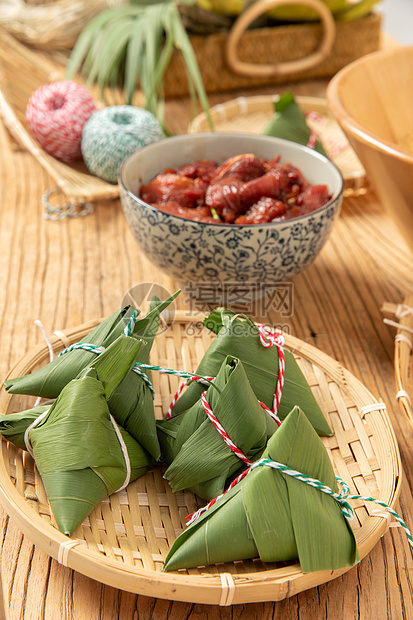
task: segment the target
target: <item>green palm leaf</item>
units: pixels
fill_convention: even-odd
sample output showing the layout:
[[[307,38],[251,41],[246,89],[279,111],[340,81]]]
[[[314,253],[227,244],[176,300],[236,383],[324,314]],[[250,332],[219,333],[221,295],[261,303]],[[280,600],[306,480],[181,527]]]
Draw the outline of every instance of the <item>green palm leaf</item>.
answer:
[[[174,48],[178,49],[183,56],[192,98],[199,101],[208,119],[212,131],[213,127],[209,111],[209,106],[201,76],[188,34],[183,26],[177,5],[171,0],[163,2],[140,2],[112,8],[102,12],[88,24],[82,32],[73,50],[67,67],[66,76],[68,80],[80,71],[90,84],[97,82],[103,98],[105,88],[121,85],[124,90],[125,100],[130,104],[139,81],[144,97],[144,107],[153,113],[163,125],[162,85],[164,76]]]

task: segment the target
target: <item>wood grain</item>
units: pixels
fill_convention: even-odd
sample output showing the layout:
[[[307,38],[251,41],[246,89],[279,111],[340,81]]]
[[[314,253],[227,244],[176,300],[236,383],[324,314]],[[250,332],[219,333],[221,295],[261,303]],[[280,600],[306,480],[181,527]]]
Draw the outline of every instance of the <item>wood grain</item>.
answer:
[[[0,126],[0,150],[2,157],[0,172],[0,376],[4,377],[9,369],[43,337],[33,321],[39,318],[48,332],[76,325],[110,313],[118,308],[127,289],[140,282],[157,282],[170,291],[175,288],[173,281],[151,265],[138,249],[127,227],[118,201],[96,202],[94,213],[86,218],[50,222],[43,219],[42,194],[53,183],[32,156],[25,152],[12,150],[4,129]],[[313,344],[340,362],[386,403],[399,442],[405,476],[398,509],[409,526],[413,529],[413,457],[410,447],[413,430],[397,408],[393,366],[394,329],[383,324],[380,308],[384,300],[400,304],[413,287],[412,259],[394,225],[388,218],[372,191],[365,196],[345,200],[341,216],[330,239],[313,265],[293,280],[293,309],[287,317],[274,307],[267,312],[257,311],[257,318],[288,325],[293,335]],[[280,602],[221,607],[174,602],[134,595],[105,586],[63,567],[33,546],[20,532],[5,513],[0,514],[1,571],[5,606],[9,620],[116,620],[165,620],[269,620],[360,619],[375,618],[396,620],[413,618],[412,552],[402,531],[393,527],[360,564],[338,579]],[[167,114],[172,131],[184,132],[191,118],[189,102],[168,101]],[[297,94],[322,96],[326,85],[322,81],[287,85]],[[212,105],[230,97],[220,94],[210,99]],[[184,291],[179,304],[184,308],[186,295]],[[271,92],[263,89],[254,94]]]

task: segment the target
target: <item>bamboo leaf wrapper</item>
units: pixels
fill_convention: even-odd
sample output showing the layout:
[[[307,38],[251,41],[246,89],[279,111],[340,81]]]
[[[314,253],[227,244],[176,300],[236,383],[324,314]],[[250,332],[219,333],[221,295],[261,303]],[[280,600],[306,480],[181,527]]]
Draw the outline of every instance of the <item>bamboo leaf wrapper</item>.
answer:
[[[39,405],[30,409],[21,412],[4,415],[0,415],[0,434],[13,444],[24,450],[26,450],[24,439],[24,435],[28,427],[42,414],[48,411],[52,403],[51,401],[48,405]]]
[[[108,401],[109,407],[118,424],[122,426],[152,455],[155,460],[159,460],[161,452],[157,434],[152,394],[146,382],[134,371],[130,371]],[[153,343],[159,328],[160,315],[173,301],[179,293],[179,291],[166,300],[162,302],[156,297],[152,300],[147,315],[135,323],[134,336],[144,339],[146,346],[140,349],[136,357],[135,362],[148,364]],[[143,369],[149,380],[152,378],[151,371]]]
[[[10,394],[24,394],[49,398],[56,398],[60,393],[62,389],[96,358],[96,353],[82,349],[75,349],[59,357],[32,373],[24,376],[6,380],[3,385]],[[100,347],[106,348],[122,334],[133,313],[141,312],[132,306],[128,306],[110,315],[84,338],[84,342]]]
[[[187,488],[205,499],[210,499],[223,492],[227,478],[239,470],[245,469],[246,465],[227,445],[207,415],[202,402],[198,401],[189,411],[166,422],[167,432],[161,443],[168,442],[172,457],[172,463],[165,473],[165,478],[169,481],[174,492]],[[250,386],[242,364],[237,358],[226,357],[215,380],[206,392],[206,398],[214,414],[232,441],[242,452],[247,459],[252,460],[264,451],[268,439],[278,428],[276,421],[262,408]],[[162,436],[163,420],[158,425],[158,433]]]
[[[208,565],[220,562],[243,560],[259,557],[265,562],[299,560],[303,572],[333,570],[352,565],[359,560],[354,535],[336,500],[317,489],[269,467],[261,466],[252,471],[205,512],[177,538],[166,559],[164,571]],[[262,457],[282,463],[294,470],[321,481],[337,492],[337,484],[329,457],[320,439],[301,410],[297,406],[286,418],[279,430],[271,438]]]
[[[128,431],[157,461],[160,457],[160,448],[157,436],[152,394],[147,382],[135,372],[131,370],[108,400],[110,410],[116,421]],[[84,369],[94,364],[100,356],[93,352],[81,348],[69,351],[31,374],[5,381],[5,388],[10,393],[26,394],[51,398],[56,398],[64,387]],[[156,297],[152,299],[147,314],[141,318],[135,318],[131,337],[143,339],[147,344],[137,352],[136,362],[147,364],[155,336],[158,331],[161,312],[169,306],[181,291],[177,292],[163,302]],[[82,342],[106,349],[124,332],[125,328],[132,319],[139,316],[140,310],[132,306],[127,306],[106,319],[84,338]],[[142,370],[151,382],[151,373],[147,370]]]
[[[154,463],[153,459],[135,439],[120,426],[114,424],[106,401],[128,372],[141,345],[141,341],[122,335],[89,367],[83,370],[79,378],[73,380],[65,387],[37,426],[28,429],[28,437],[36,464],[42,479],[50,505],[59,528],[63,533],[70,535],[102,500],[122,487],[126,482],[131,481],[144,474]],[[23,424],[31,425],[33,410],[31,415],[23,411],[19,427],[16,413],[13,427],[23,433]],[[2,425],[9,416],[3,416],[0,421]],[[21,444],[21,434],[18,438]]]
[[[224,308],[217,308],[204,321],[204,325],[217,335],[207,350],[196,371],[196,375],[209,376],[216,376],[225,357],[229,355],[241,360],[249,382],[257,398],[271,409],[277,384],[279,357],[275,346],[266,348],[262,345],[258,328],[252,320],[245,316],[236,314]],[[333,434],[313,394],[292,353],[284,348],[285,360],[285,379],[278,411],[279,418],[283,420],[295,405],[300,406],[320,436],[328,436]],[[204,388],[201,384],[193,382],[179,398],[173,407],[172,416],[181,415],[197,402]]]
[[[287,91],[280,96],[279,100],[274,103],[275,113],[267,125],[264,129],[263,134],[280,138],[298,143],[308,147],[311,143],[311,139],[315,139],[312,148],[327,157],[327,154],[322,144],[317,138],[313,137],[310,129],[307,124],[305,113],[297,104],[291,92]]]

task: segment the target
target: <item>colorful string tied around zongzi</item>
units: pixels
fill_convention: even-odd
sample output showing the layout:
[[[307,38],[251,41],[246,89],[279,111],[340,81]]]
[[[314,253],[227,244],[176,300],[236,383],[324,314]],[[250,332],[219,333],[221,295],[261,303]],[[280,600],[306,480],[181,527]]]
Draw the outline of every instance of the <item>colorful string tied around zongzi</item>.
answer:
[[[63,350],[59,353],[59,357],[73,350],[80,349],[95,353],[96,355],[100,355],[105,351],[105,347],[99,346],[84,342],[80,342],[73,344]],[[131,370],[140,376],[144,382],[145,382],[151,393],[153,398],[155,397],[155,391],[151,381],[144,371],[140,367],[139,363],[135,363]],[[130,321],[124,330],[124,334],[127,335],[133,331],[133,327],[131,321]]]
[[[152,384],[143,369],[154,371],[156,371],[162,374],[168,374],[184,378],[186,378],[168,410],[170,412],[180,393],[187,383],[191,381],[197,381],[205,383],[210,383],[215,377],[205,377],[192,374],[185,371],[181,371],[162,367],[157,365],[138,362],[136,361],[131,370],[140,376],[145,382],[149,388],[154,398],[155,395],[155,391]],[[78,342],[66,348],[58,354],[60,356],[73,350],[80,349],[89,351],[99,355],[105,351],[104,347],[99,346],[83,342]],[[125,335],[133,332],[133,326],[132,317],[124,331]]]
[[[207,400],[206,395],[206,390],[201,395],[201,401],[205,411],[209,419],[227,445],[235,455],[248,465],[252,465],[252,461],[247,458],[240,449],[236,446],[227,433],[213,412]],[[271,411],[260,400],[259,403],[264,410],[273,415]],[[281,420],[276,416],[276,420],[279,426],[281,425]]]
[[[172,400],[167,411],[166,418],[171,418],[173,408],[184,388],[193,380],[201,382],[201,383],[206,381],[204,380],[213,381],[214,377],[201,377],[195,375],[187,377],[185,381],[181,383]]]
[[[280,463],[267,458],[263,458],[251,464],[249,468],[240,474],[228,487],[225,492],[194,513],[187,516],[187,526],[189,526],[240,482],[255,469],[259,467],[266,466],[277,470],[282,473],[313,487],[330,496],[339,504],[342,513],[348,521],[352,521],[354,517],[354,513],[353,509],[349,503],[349,500],[360,500],[366,502],[373,502],[382,507],[392,515],[404,530],[408,540],[409,544],[413,549],[413,537],[408,527],[400,515],[384,502],[372,497],[355,494],[351,494],[349,486],[340,477],[336,476],[336,480],[343,490],[338,494],[319,480],[305,475]]]
[[[272,411],[275,416],[278,414],[279,406],[283,390],[285,375],[285,358],[284,351],[285,339],[282,333],[278,332],[272,332],[269,328],[262,324],[257,324],[258,329],[259,331],[261,344],[266,348],[273,346],[276,346],[278,353],[278,375],[277,384],[274,396]]]
[[[203,405],[205,411],[209,419],[213,425],[217,430],[227,445],[236,456],[248,465],[253,464],[233,442],[213,412],[207,400],[206,396],[206,392],[203,392],[201,396],[201,401]]]
[[[136,317],[137,319],[138,314],[137,310],[134,310],[129,318],[128,322],[125,327],[124,331],[124,335],[127,336],[131,336],[134,330],[136,322]]]

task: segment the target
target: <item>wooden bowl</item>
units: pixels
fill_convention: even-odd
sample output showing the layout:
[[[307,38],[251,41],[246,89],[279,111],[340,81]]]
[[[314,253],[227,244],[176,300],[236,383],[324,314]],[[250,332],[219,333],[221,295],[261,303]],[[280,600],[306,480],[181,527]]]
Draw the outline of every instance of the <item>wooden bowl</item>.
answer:
[[[413,254],[413,56],[413,46],[375,52],[367,55],[344,68],[331,80],[327,90],[327,101],[331,112],[340,124],[366,170],[368,176],[381,201],[385,205]]]

